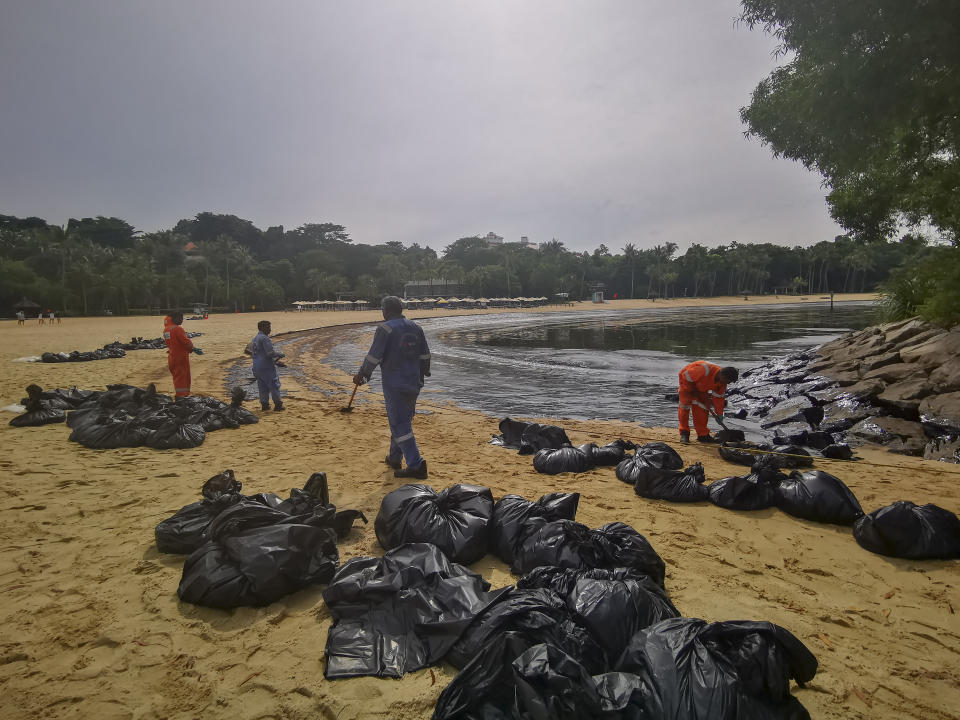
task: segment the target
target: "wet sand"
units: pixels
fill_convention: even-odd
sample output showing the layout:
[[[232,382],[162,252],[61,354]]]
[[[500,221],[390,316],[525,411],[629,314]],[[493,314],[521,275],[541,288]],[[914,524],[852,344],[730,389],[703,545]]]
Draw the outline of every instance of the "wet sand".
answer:
[[[260,424],[210,433],[201,448],[158,452],[147,448],[95,451],[68,442],[65,425],[18,429],[1,423],[0,483],[4,518],[0,534],[0,718],[343,718],[429,719],[436,698],[455,673],[448,665],[413,673],[399,681],[364,678],[329,683],[323,679],[323,652],[330,619],[319,588],[305,590],[264,608],[225,612],[181,604],[175,595],[183,558],[158,553],[152,539],[155,524],[198,497],[204,479],[232,467],[247,492],[272,491],[284,495],[318,469],[328,472],[332,500],[342,508],[359,508],[372,520],[340,544],[341,559],[380,552],[372,526],[382,495],[399,485],[382,461],[389,437],[380,396],[361,387],[355,412],[342,415],[352,385],[347,375],[321,362],[325,346],[339,334],[335,329],[292,338],[287,355],[325,392],[311,391],[295,379],[285,378],[288,411],[261,413]],[[960,561],[900,561],[871,554],[857,547],[848,529],[802,521],[773,510],[749,513],[726,511],[708,504],[682,505],[640,499],[606,467],[579,475],[541,476],[532,469],[530,458],[487,444],[498,419],[440,403],[427,386],[414,427],[437,489],[459,482],[488,485],[496,497],[512,492],[533,498],[550,491],[578,491],[582,495],[578,520],[592,526],[620,519],[645,534],[667,563],[667,590],[682,613],[711,620],[752,619],[779,623],[802,639],[821,661],[815,681],[795,692],[814,718],[960,718]],[[173,392],[164,351],[133,351],[122,359],[70,364],[24,364],[11,360],[47,350],[89,350],[111,341],[160,335],[161,317],[68,319],[54,327],[0,323],[0,406],[19,400],[25,386],[100,388],[111,382],[156,383],[164,392]],[[859,463],[820,462],[852,488],[868,511],[902,498],[960,511],[960,467],[865,450]],[[195,341],[207,354],[192,357],[195,392],[227,398],[223,379],[262,319],[270,319],[277,334],[341,323],[375,323],[380,313],[373,312],[224,315],[184,323],[187,330],[206,333]],[[568,421],[563,423],[574,442],[674,440],[676,430],[644,428],[628,422]],[[577,310],[731,304],[763,307],[761,298],[626,302],[576,306]],[[709,480],[743,472],[707,447],[680,447],[685,462],[703,461]],[[508,568],[490,556],[472,566],[497,587],[513,582]],[[411,312],[412,318],[451,313]]]

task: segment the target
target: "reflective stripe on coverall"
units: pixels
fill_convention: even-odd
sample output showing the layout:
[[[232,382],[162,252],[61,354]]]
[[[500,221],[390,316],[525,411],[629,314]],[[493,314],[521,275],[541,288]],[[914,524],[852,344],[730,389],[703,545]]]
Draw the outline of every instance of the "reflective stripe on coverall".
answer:
[[[679,430],[683,432],[690,432],[689,414],[692,409],[694,426],[699,438],[709,435],[707,424],[710,404],[716,414],[722,414],[725,407],[726,384],[719,383],[715,377],[722,370],[721,366],[703,361],[696,361],[685,366],[679,373],[679,404],[678,408]]]
[[[378,325],[373,342],[360,370],[360,374],[368,380],[377,365],[381,368],[382,386],[391,436],[389,455],[391,459],[398,460],[401,452],[408,468],[418,468],[423,461],[416,442],[412,427],[418,395],[424,383],[424,377],[430,375],[430,354],[424,334],[419,325],[401,316]]]
[[[189,356],[194,347],[192,343],[181,326],[174,323],[169,316],[166,318],[162,337],[168,349],[168,367],[172,375],[176,397],[186,397],[190,395],[191,378]]]

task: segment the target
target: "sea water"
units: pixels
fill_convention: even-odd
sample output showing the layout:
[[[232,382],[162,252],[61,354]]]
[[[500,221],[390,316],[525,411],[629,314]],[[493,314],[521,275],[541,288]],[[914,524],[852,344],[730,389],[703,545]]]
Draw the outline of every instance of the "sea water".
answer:
[[[432,352],[432,371],[423,398],[440,399],[497,416],[628,420],[651,426],[670,426],[676,424],[676,402],[665,399],[665,395],[676,392],[678,371],[688,362],[701,359],[746,370],[770,359],[827,342],[849,331],[865,327],[877,320],[877,310],[871,303],[836,303],[832,311],[828,303],[746,307],[617,309],[614,302],[609,309],[590,312],[520,313],[453,316],[420,320]],[[328,354],[327,361],[353,374],[366,351],[357,346],[372,328],[353,330]]]

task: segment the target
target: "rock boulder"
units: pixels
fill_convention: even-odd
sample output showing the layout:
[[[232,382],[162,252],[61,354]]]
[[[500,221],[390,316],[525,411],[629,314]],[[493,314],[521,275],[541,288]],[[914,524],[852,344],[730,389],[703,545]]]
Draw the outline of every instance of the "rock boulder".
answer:
[[[960,328],[946,332],[939,332],[929,339],[917,345],[911,345],[900,350],[901,358],[908,363],[918,363],[932,369],[937,368],[960,357]]]
[[[901,381],[890,385],[876,398],[877,403],[891,407],[904,412],[914,413],[918,411],[921,401],[933,393],[933,388],[924,377],[920,377]]]
[[[909,440],[919,443],[921,451],[926,444],[926,436],[923,427],[920,423],[892,417],[885,417],[871,416],[851,428],[847,433],[848,437],[852,437],[867,442],[884,445],[889,445],[895,441],[899,441],[897,448],[901,447]]]
[[[888,383],[895,383],[910,378],[918,376],[926,376],[929,370],[919,363],[894,363],[869,370],[863,373],[863,380],[878,379]]]
[[[936,392],[941,393],[946,393],[960,390],[960,358],[954,358],[934,369],[929,376],[929,380],[934,387]]]
[[[918,410],[922,419],[927,422],[942,426],[960,427],[960,391],[928,396],[920,403]]]

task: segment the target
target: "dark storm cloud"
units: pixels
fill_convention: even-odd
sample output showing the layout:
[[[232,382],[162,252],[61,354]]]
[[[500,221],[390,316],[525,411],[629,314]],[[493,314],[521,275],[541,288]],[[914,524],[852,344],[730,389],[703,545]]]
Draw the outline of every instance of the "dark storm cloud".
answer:
[[[203,210],[235,213],[262,226],[321,221],[342,222],[358,242],[417,241],[439,249],[458,237],[492,230],[512,240],[523,234],[538,242],[557,237],[570,247],[706,243],[766,241],[809,245],[840,232],[828,217],[818,177],[743,138],[737,112],[754,86],[772,67],[770,39],[734,25],[739,5],[729,0],[685,0],[657,3],[549,0],[485,2],[303,2],[90,0],[83,1],[9,0],[0,11],[0,212],[65,221],[69,216],[118,215],[146,231],[163,228]]]

